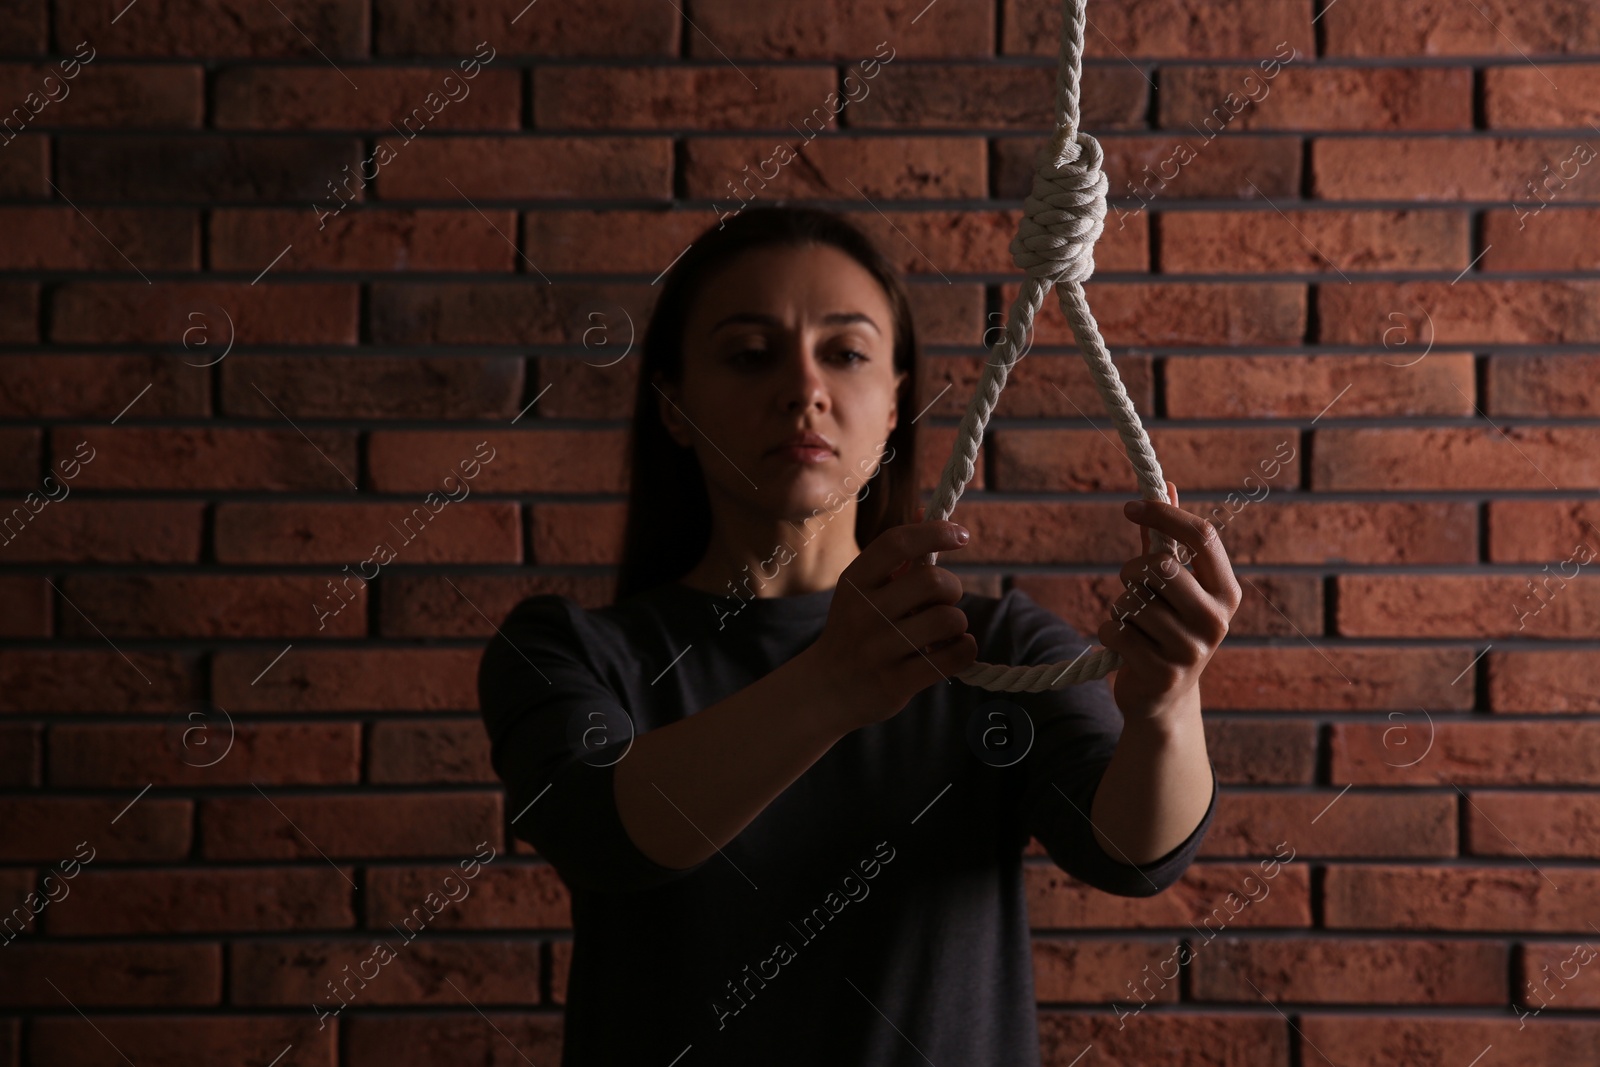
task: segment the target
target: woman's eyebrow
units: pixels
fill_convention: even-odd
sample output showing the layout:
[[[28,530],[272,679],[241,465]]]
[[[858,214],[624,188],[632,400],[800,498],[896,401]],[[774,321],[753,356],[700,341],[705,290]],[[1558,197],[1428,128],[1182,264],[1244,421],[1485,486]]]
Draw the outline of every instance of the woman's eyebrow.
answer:
[[[712,328],[710,333],[714,334],[725,326],[744,324],[750,324],[782,328],[784,323],[775,316],[763,313],[751,312],[738,312],[719,320]],[[823,316],[821,321],[827,325],[836,325],[860,323],[869,326],[881,335],[882,331],[870,316],[859,312],[834,312]]]

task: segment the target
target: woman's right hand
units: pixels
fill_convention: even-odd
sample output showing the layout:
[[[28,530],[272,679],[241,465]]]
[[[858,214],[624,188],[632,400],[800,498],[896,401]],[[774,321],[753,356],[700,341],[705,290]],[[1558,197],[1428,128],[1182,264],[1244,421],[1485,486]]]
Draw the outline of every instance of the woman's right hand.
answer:
[[[948,552],[962,548],[967,531],[956,522],[918,522],[888,528],[872,541],[840,575],[821,636],[804,652],[823,687],[838,703],[837,710],[850,730],[893,717],[919,692],[935,682],[947,681],[977,662],[976,638],[967,632],[967,617],[956,605],[964,593],[960,578],[940,566],[923,564],[919,559],[931,552]]]

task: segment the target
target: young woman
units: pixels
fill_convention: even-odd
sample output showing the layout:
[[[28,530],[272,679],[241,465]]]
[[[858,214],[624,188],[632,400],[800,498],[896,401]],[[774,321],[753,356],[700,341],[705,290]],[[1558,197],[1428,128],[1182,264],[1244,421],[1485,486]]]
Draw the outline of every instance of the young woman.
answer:
[[[1238,604],[1239,589],[1211,526],[1172,505],[1152,504],[1131,517],[1185,544],[1193,574],[1170,556],[1136,556],[1121,573],[1129,590],[1097,637],[1125,659],[1116,679],[1034,694],[992,694],[953,679],[976,660],[1019,665],[1072,660],[1089,645],[1074,629],[1015,588],[999,598],[966,594],[954,573],[919,561],[929,551],[958,556],[966,534],[958,523],[914,521],[917,339],[900,279],[868,240],[840,217],[810,209],[758,208],[705,232],[669,272],[644,339],[631,446],[631,486],[617,603],[586,611],[564,596],[536,595],[515,607],[485,651],[479,674],[481,705],[515,831],[551,863],[571,893],[573,935],[562,1064],[1039,1064],[1027,902],[1048,880],[1023,877],[1022,850],[1036,836],[1057,866],[1102,892],[1147,897],[1171,885],[1190,863],[1214,815],[1215,783],[1202,732],[1197,682]]]

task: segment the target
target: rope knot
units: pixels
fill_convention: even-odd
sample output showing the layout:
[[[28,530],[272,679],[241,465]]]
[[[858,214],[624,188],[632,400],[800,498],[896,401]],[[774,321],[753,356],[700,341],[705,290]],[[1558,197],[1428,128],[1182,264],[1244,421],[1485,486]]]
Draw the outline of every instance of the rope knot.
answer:
[[[1087,281],[1094,271],[1093,247],[1104,227],[1108,181],[1102,171],[1103,153],[1097,140],[1081,130],[1058,157],[1052,142],[1040,149],[1032,189],[1024,204],[1024,215],[1010,246],[1014,264],[1033,278],[1048,279],[1052,283]]]

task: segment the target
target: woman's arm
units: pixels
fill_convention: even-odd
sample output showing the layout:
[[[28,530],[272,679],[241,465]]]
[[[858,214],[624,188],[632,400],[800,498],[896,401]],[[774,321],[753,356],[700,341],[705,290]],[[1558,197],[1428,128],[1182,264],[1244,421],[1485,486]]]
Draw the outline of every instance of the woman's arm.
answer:
[[[963,594],[960,580],[948,570],[914,561],[930,551],[955,551],[965,540],[964,529],[951,522],[898,525],[878,535],[840,575],[825,629],[814,644],[742,691],[679,721],[641,734],[615,770],[613,789],[619,819],[638,850],[662,866],[685,869],[707,859],[748,824],[846,733],[897,714],[916,693],[969,667],[976,657],[976,640],[966,632],[966,615],[954,607]]]
[[[666,867],[689,868],[710,857],[737,834],[840,739],[855,728],[858,716],[831,690],[813,645],[739,692],[684,719],[640,734],[615,769],[613,785],[618,813],[630,838],[645,855]]]
[[[1128,718],[1114,754],[1101,779],[1090,813],[1095,839],[1109,856],[1127,865],[1144,865],[1162,857],[1189,838],[1209,809],[1215,784],[1204,736],[1198,689],[1170,718],[1152,721]]]

